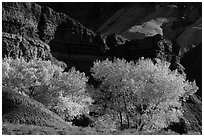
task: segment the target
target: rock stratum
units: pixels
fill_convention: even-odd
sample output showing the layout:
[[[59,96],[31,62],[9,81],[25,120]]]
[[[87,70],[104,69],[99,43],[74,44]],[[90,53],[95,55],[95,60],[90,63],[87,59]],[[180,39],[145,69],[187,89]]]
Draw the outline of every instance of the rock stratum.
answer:
[[[202,133],[202,104],[201,100],[202,94],[202,36],[202,3],[113,3],[109,4],[105,3],[45,3],[19,2],[2,2],[2,56],[17,56],[22,55],[29,59],[36,57],[48,60],[52,60],[60,65],[67,66],[67,70],[72,67],[74,67],[90,76],[90,70],[95,60],[102,60],[107,58],[112,59],[115,57],[124,58],[128,60],[136,60],[141,57],[150,58],[161,58],[171,63],[170,69],[178,69],[186,73],[189,80],[195,80],[200,90],[184,105],[186,111],[185,116],[190,125],[184,125],[186,130],[191,130]],[[5,121],[16,124],[29,124],[36,123],[36,126],[44,126],[46,123],[42,125],[35,121],[16,121],[14,113],[10,113],[13,109],[3,114],[3,123]],[[16,97],[21,100],[21,97],[11,93],[3,92],[6,98],[11,94],[10,100],[15,100]],[[18,110],[23,110],[27,103],[16,107],[23,107]],[[25,102],[29,102],[28,98],[22,97]],[[25,115],[19,112],[19,118]],[[39,109],[44,115],[45,111],[39,108]],[[51,113],[46,110],[46,115]],[[66,65],[61,62],[60,61],[66,62]],[[58,122],[61,120],[55,118]],[[5,123],[4,127],[8,126]],[[92,82],[90,77],[90,84]],[[54,125],[51,121],[51,125]]]

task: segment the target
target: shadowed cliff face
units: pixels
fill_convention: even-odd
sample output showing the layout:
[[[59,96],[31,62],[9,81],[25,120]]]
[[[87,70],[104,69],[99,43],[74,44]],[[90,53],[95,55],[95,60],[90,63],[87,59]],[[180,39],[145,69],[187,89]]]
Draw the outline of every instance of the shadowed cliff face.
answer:
[[[196,45],[196,47],[192,49],[188,52],[185,54],[184,55],[181,59],[181,64],[184,66],[185,70],[186,75],[187,73],[187,78],[191,81],[195,80],[197,85],[199,88],[199,89],[196,94],[200,96],[201,98],[202,96],[202,44],[198,44],[200,45]]]
[[[53,56],[57,58],[58,60],[63,61],[67,64],[68,68],[74,66],[81,71],[83,71],[89,74],[89,71],[93,64],[93,61],[98,60],[96,59],[102,60],[108,57],[110,58],[117,57],[123,57],[129,60],[135,60],[142,56],[151,58],[158,57],[165,58],[164,47],[157,49],[155,48],[161,39],[157,39],[157,37],[151,37],[140,40],[127,41],[123,38],[119,36],[113,35],[106,38],[101,37],[101,35],[95,35],[93,31],[83,26],[82,24],[65,14],[57,12],[50,8],[46,7],[42,7],[35,3],[3,3],[3,16],[2,21],[4,25],[3,30],[7,35],[13,34],[24,39],[30,39],[26,41],[38,41],[48,47],[50,46],[50,50],[47,51],[39,46],[35,46],[34,42],[20,42],[22,46],[18,46],[18,42],[12,44],[14,49],[20,49],[20,51],[27,49],[26,46],[32,48],[34,45],[36,48],[36,54],[46,53],[43,57],[51,52]],[[107,6],[105,2],[104,4],[100,5],[101,7],[106,6],[111,8],[111,4]],[[8,44],[4,44],[4,49],[7,49]],[[8,51],[4,50],[4,55],[8,53]],[[5,38],[4,43],[8,43]]]
[[[36,3],[42,6],[49,7],[58,12],[64,13],[75,19],[81,23],[86,27],[89,28],[95,32],[102,23],[103,23],[109,18],[118,10],[126,5],[127,5],[130,3],[120,2],[115,3],[111,2],[106,3],[104,2],[83,2],[85,3],[77,2],[60,2],[56,3],[50,2],[43,3],[43,2]]]
[[[177,69],[179,61],[179,51],[183,53],[184,49],[190,50],[201,42],[201,33],[202,28],[201,23],[199,3],[193,4],[186,4],[182,8],[182,4],[174,3],[116,3],[117,7],[113,8],[113,3],[84,3],[47,3],[47,5],[59,11],[62,7],[62,11],[58,12],[50,8],[46,7],[46,3],[39,3],[40,5],[33,3],[7,3],[3,3],[2,11],[3,35],[3,56],[7,55],[12,48],[14,51],[19,50],[23,55],[32,57],[34,54],[45,59],[53,58],[52,55],[57,59],[66,63],[68,67],[68,69],[73,66],[89,75],[89,71],[93,64],[93,61],[116,57],[124,58],[128,60],[137,60],[140,56],[152,58],[158,57],[166,60],[172,63],[172,69]],[[82,19],[83,17],[76,13],[75,9],[79,9],[84,15],[88,15],[92,11],[97,10],[98,7],[108,10],[107,16],[114,15],[105,21],[105,19],[101,17],[106,23],[100,22],[101,25],[96,33],[85,27],[79,22],[68,15],[63,13],[69,13],[69,6],[71,15]],[[94,15],[83,19],[90,22],[97,19]],[[97,16],[107,15],[105,11],[100,11]],[[67,4],[66,11],[65,8]]]

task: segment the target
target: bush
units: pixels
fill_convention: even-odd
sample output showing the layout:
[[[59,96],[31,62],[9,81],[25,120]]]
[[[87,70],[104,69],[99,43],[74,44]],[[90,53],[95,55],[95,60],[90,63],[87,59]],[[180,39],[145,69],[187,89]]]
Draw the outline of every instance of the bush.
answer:
[[[117,124],[115,119],[116,115],[115,117],[114,112],[111,116],[111,114],[106,114],[102,116],[99,116],[95,122],[96,127],[95,125],[95,127],[97,130],[106,132],[115,131],[117,128]]]
[[[144,131],[151,130],[156,130],[167,127],[172,122],[179,122],[179,118],[181,118],[183,111],[182,106],[182,102],[185,101],[188,96],[196,92],[198,88],[194,82],[190,82],[186,81],[185,75],[180,74],[176,71],[178,70],[172,71],[168,68],[170,64],[164,61],[157,59],[157,63],[154,64],[150,59],[146,59],[142,58],[137,63],[132,62],[128,62],[123,59],[115,59],[112,61],[107,60],[103,61],[95,61],[92,70],[92,76],[97,80],[101,82],[99,89],[93,97],[95,101],[95,103],[108,113],[114,113],[117,117],[116,121],[120,123],[122,128],[124,124],[128,127],[134,127],[139,130]]]
[[[9,57],[3,59],[2,66],[2,75],[3,85],[10,87],[21,93],[22,93],[35,99],[43,104],[51,110],[54,111],[64,118],[72,119],[75,116],[82,114],[85,114],[89,112],[88,107],[92,100],[85,92],[86,83],[88,79],[85,74],[75,70],[75,68],[70,69],[69,72],[64,72],[63,68],[54,64],[50,61],[44,61],[40,59],[35,58],[29,61],[25,61],[23,57],[14,59]]]

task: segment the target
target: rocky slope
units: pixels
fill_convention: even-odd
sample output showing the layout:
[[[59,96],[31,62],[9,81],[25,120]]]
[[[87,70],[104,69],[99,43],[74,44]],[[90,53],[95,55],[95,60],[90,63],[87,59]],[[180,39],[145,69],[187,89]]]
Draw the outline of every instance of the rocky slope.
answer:
[[[39,126],[44,126],[58,128],[62,128],[60,129],[67,128],[67,129],[71,128],[70,125],[60,118],[59,116],[47,109],[40,103],[30,98],[20,94],[13,90],[7,87],[3,87],[2,92],[2,118],[4,123],[8,123],[6,122],[17,124],[23,124]]]
[[[71,67],[75,67],[79,70],[84,72],[88,75],[90,75],[89,71],[93,64],[93,61],[117,57],[124,58],[128,60],[136,60],[140,57],[146,57],[153,58],[157,57],[171,62],[171,69],[179,69],[183,72],[181,64],[185,67],[188,79],[193,80],[195,79],[200,89],[197,95],[201,97],[202,93],[202,72],[201,68],[202,54],[202,41],[201,36],[202,28],[201,23],[202,21],[200,9],[201,9],[200,3],[138,3],[131,4],[127,3],[113,3],[115,7],[106,3],[91,3],[87,4],[81,3],[27,3],[24,2],[20,3],[2,2],[2,39],[3,57],[8,55],[15,56],[23,55],[29,59],[36,56],[44,59],[50,59],[61,65],[66,66],[58,61],[64,61],[67,65],[67,70]],[[191,123],[186,130],[193,130],[201,132],[201,128],[202,124],[201,119],[201,103],[200,99],[193,99],[185,104],[186,110],[186,117]],[[81,21],[83,25],[79,22],[71,17],[71,16]],[[95,32],[85,27],[86,26],[92,28]]]

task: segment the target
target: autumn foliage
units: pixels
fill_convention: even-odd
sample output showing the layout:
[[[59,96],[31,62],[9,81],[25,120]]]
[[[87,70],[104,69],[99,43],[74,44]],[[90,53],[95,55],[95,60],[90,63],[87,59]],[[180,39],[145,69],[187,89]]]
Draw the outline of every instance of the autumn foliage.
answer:
[[[135,62],[128,62],[123,59],[115,59],[112,61],[108,60],[102,61],[98,61],[94,62],[93,68],[91,69],[93,77],[97,80],[101,82],[99,89],[95,95],[94,99],[97,105],[101,108],[114,119],[117,123],[120,123],[120,126],[133,127],[141,131],[156,130],[167,127],[172,122],[179,122],[179,120],[182,116],[183,111],[182,106],[182,102],[185,101],[188,96],[196,92],[198,88],[194,82],[188,82],[184,74],[177,73],[177,70],[171,71],[169,68],[170,63],[157,59],[156,63],[152,63],[151,59],[146,59],[142,58]],[[114,113],[114,117],[112,116]]]

